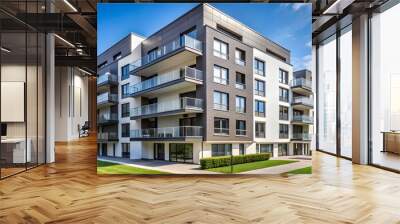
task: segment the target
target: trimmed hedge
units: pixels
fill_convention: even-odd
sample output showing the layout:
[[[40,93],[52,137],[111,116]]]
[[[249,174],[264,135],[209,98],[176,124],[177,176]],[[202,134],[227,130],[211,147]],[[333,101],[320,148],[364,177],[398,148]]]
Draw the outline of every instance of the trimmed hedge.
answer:
[[[218,156],[220,157],[215,157],[205,158],[201,159],[200,162],[201,169],[207,169],[226,166],[230,166],[231,164],[231,156]],[[261,153],[259,154],[253,154],[243,155],[233,156],[232,161],[232,165],[239,164],[248,163],[252,162],[268,160],[270,158],[270,154],[268,153]]]

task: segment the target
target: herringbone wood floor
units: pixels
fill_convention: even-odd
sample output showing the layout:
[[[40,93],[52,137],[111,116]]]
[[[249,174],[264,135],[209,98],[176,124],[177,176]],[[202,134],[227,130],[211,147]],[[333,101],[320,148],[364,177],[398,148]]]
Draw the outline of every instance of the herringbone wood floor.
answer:
[[[348,161],[320,153],[315,153],[313,162],[314,168],[314,175],[280,176],[255,176],[213,177],[205,176],[183,177],[169,176],[165,177],[121,176],[96,176],[96,147],[95,138],[67,144],[58,144],[56,151],[57,163],[40,167],[22,174],[0,181],[0,223],[173,223],[375,223],[400,223],[400,175],[367,166],[353,165]]]

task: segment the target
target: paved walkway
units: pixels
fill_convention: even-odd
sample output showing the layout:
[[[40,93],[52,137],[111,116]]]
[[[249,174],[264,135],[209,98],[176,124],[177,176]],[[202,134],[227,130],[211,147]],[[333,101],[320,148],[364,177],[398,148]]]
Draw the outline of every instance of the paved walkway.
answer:
[[[176,174],[217,174],[219,173],[203,170],[200,169],[198,164],[176,163],[168,161],[156,160],[132,160],[125,158],[103,157],[99,157],[96,159],[103,161],[116,163],[125,165],[135,167],[146,169],[161,171]]]
[[[288,156],[290,157],[271,158],[271,160],[294,160],[299,162],[295,162],[283,165],[275,166],[267,168],[259,169],[240,173],[243,174],[275,174],[273,175],[285,173],[290,171],[310,166],[312,166],[312,160],[304,157]]]

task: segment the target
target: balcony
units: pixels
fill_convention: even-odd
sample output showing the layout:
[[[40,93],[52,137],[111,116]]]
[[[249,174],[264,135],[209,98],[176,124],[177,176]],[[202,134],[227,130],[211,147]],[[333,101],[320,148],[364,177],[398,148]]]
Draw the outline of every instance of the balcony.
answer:
[[[103,113],[105,114],[100,114],[97,118],[97,124],[100,125],[110,125],[118,123],[118,114],[116,113]]]
[[[139,141],[150,140],[148,141],[157,140],[178,140],[197,139],[201,140],[203,135],[202,131],[202,127],[198,126],[179,126],[177,127],[167,127],[159,128],[141,129],[131,130],[131,141]]]
[[[118,133],[116,132],[106,132],[102,133],[98,133],[97,136],[97,141],[100,142],[119,141],[118,140]]]
[[[292,123],[295,124],[312,124],[313,122],[313,117],[306,115],[294,115],[292,119]]]
[[[303,78],[298,78],[291,80],[291,88],[293,92],[298,93],[302,95],[311,95],[312,93],[312,82]]]
[[[195,61],[196,57],[202,55],[202,42],[186,35],[183,36],[172,41],[163,46],[159,47],[156,51],[144,56],[131,64],[130,65],[130,73],[136,75],[143,76],[147,76],[155,74],[163,68],[170,67],[175,67],[181,64],[187,63]]]
[[[97,96],[97,107],[99,108],[114,105],[118,103],[118,95],[116,94],[112,94],[108,92],[106,92]]]
[[[140,119],[154,117],[174,115],[182,114],[195,113],[199,113],[203,112],[203,100],[194,98],[183,97],[178,99],[161,103],[157,103],[146,105],[139,107],[131,109],[131,120]]]
[[[291,103],[294,109],[301,109],[303,110],[308,109],[312,109],[313,107],[313,99],[308,97],[294,97]]]
[[[307,141],[311,141],[312,139],[312,135],[308,133],[293,133],[292,138],[292,140]]]
[[[187,67],[183,67],[185,68],[176,69],[154,77],[136,84],[129,86],[129,96],[133,97],[142,96],[154,96],[166,92],[173,90],[181,89],[189,86],[195,84],[203,84],[203,74],[200,70],[193,68]]]
[[[107,72],[103,74],[98,76],[97,81],[97,87],[99,88],[100,86],[109,85],[118,85],[118,79],[117,75],[113,74],[109,73],[111,72]]]

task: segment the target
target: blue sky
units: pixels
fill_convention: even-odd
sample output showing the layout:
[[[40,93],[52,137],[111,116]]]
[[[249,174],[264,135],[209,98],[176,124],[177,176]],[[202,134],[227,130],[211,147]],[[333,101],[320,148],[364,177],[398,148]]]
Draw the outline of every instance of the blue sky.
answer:
[[[257,31],[266,37],[288,49],[291,51],[291,62],[296,70],[310,67],[311,61],[311,4],[292,3],[214,3],[213,6]],[[97,43],[98,55],[131,32],[147,37],[197,5],[197,3],[140,3],[103,3],[98,5],[98,38]]]

